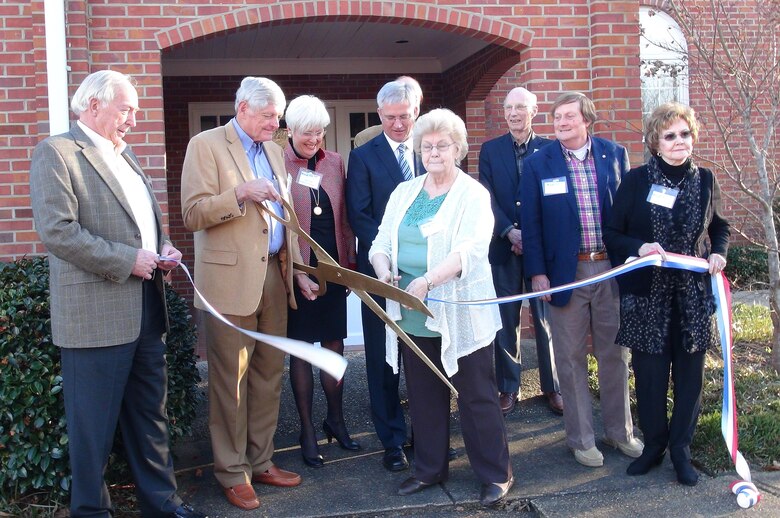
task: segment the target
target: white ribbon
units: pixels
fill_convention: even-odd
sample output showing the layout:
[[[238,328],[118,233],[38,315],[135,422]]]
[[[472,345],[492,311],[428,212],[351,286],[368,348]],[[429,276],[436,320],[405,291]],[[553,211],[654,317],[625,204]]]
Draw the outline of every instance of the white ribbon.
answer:
[[[189,270],[183,262],[176,261],[184,272],[209,313],[225,324],[243,334],[305,361],[326,372],[338,380],[342,379],[347,366],[347,361],[343,356],[324,348],[316,347],[306,342],[244,329],[233,324],[211,305],[208,301],[199,291],[194,282]],[[169,261],[176,260],[160,255],[160,260]]]
[[[715,297],[717,323],[721,339],[721,345],[724,367],[721,430],[733,463],[739,476],[747,483],[751,482],[750,468],[738,448],[738,438],[736,404],[732,366],[732,339],[730,329],[730,308],[727,296],[725,276],[721,272],[711,275],[712,290]],[[447,301],[430,297],[427,301],[464,305],[484,305],[514,302],[583,287],[615,277],[643,267],[654,266],[679,269],[700,273],[708,273],[709,263],[705,259],[666,252],[667,260],[662,260],[660,254],[655,253],[634,259],[630,259],[626,263],[589,278],[541,291],[492,299],[468,301]],[[740,506],[747,505],[751,507],[760,500],[761,496],[756,490],[755,499],[749,499],[743,496],[739,502]]]

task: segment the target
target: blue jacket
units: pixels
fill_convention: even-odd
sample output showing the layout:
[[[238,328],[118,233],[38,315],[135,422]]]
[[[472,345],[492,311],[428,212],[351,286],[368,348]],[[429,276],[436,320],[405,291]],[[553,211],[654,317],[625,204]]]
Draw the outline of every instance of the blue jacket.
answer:
[[[495,225],[489,251],[489,260],[492,265],[504,264],[511,256],[511,243],[507,237],[501,235],[508,227],[521,228],[521,203],[520,184],[517,172],[517,165],[511,132],[506,134],[483,143],[479,155],[479,180],[490,193],[492,210],[495,218]],[[535,136],[528,143],[526,159],[539,150],[553,141],[543,137]]]
[[[573,184],[560,144],[547,146],[525,160],[521,188],[524,259],[525,274],[529,277],[543,274],[549,278],[551,287],[573,282],[576,273],[581,235],[578,208]],[[623,174],[630,168],[627,150],[614,142],[591,136],[591,147],[597,175],[598,196],[601,208],[602,230],[609,217],[615,195]],[[543,196],[543,180],[565,177],[567,193]],[[570,301],[571,291],[552,295],[551,305],[564,306]]]
[[[359,272],[374,276],[374,271],[369,262],[367,254],[376,235],[391,193],[404,179],[396,157],[383,132],[349,153],[346,184],[346,201],[348,221],[358,241],[357,255]],[[414,167],[418,175],[422,168],[416,157]]]

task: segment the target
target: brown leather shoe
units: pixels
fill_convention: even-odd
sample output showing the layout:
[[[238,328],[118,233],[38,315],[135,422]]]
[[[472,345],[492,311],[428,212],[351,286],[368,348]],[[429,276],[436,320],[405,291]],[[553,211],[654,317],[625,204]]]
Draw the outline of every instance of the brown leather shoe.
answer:
[[[503,415],[507,415],[513,410],[518,399],[518,392],[499,392],[499,399],[500,405]]]
[[[562,397],[559,392],[552,391],[544,393],[548,403],[549,408],[555,413],[559,415],[563,415],[564,410],[563,401]]]
[[[299,485],[302,481],[301,476],[292,472],[284,470],[273,464],[266,472],[253,475],[252,480],[253,482],[280,487],[293,487]]]
[[[242,484],[231,487],[223,488],[226,497],[229,503],[244,510],[252,510],[261,506],[253,487],[249,484]]]

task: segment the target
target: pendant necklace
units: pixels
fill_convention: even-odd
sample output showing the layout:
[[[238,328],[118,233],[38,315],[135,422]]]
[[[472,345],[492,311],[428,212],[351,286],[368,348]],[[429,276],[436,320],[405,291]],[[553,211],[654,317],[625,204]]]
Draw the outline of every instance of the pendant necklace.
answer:
[[[678,181],[676,183],[674,182],[670,179],[662,172],[661,173],[663,179],[668,186],[677,189],[679,189],[681,185],[686,179],[687,175],[683,174],[682,178]]]
[[[316,191],[312,188],[310,188],[314,199],[315,205],[313,209],[313,214],[317,216],[321,215],[323,211],[321,207],[320,208],[320,204],[319,187]]]

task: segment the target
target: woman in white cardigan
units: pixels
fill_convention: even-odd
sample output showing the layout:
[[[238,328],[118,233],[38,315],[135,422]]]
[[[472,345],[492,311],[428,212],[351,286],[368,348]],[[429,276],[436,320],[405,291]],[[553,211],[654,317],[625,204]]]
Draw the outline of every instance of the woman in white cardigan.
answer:
[[[421,154],[426,174],[399,185],[391,195],[375,240],[369,252],[369,257],[379,280],[397,285],[423,301],[428,297],[444,300],[470,300],[496,297],[487,254],[494,222],[488,191],[457,166],[468,151],[465,123],[450,110],[436,109],[419,118],[414,129],[414,150]],[[513,482],[506,436],[493,366],[493,339],[501,324],[497,305],[466,306],[429,302],[432,319],[387,299],[387,312],[433,362],[446,373],[459,393],[458,406],[466,451],[473,469],[482,483],[480,502],[488,507],[504,499]],[[406,496],[447,480],[448,464],[450,392],[446,385],[407,347],[401,345],[412,425],[415,432],[415,473],[400,485],[398,493]],[[398,372],[398,336],[387,328],[387,362]]]

